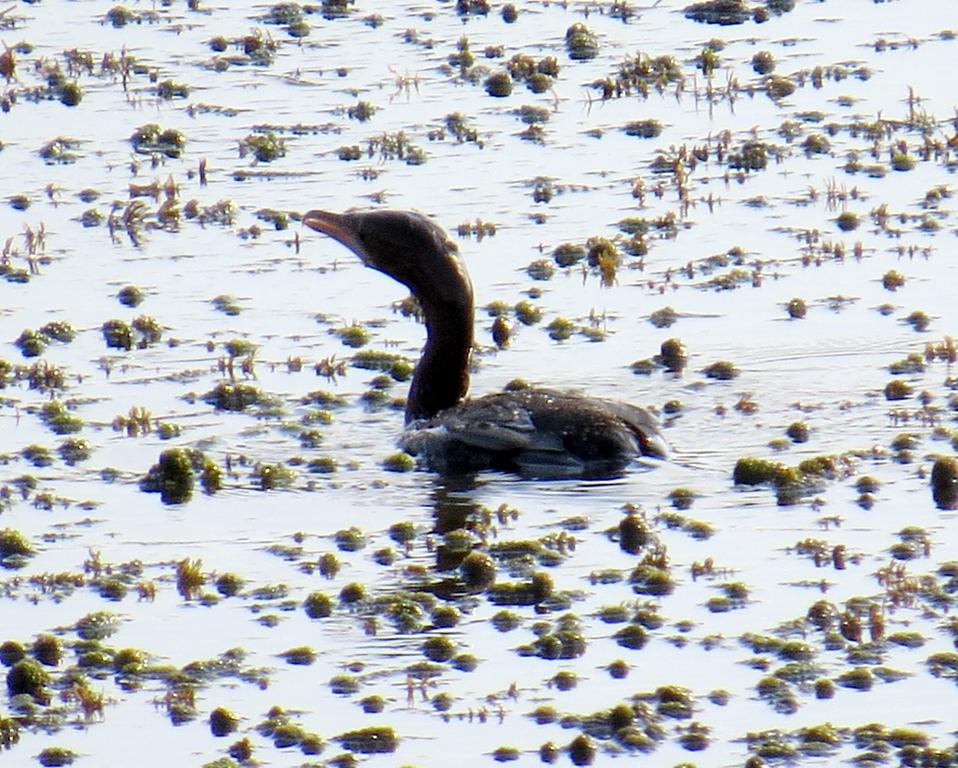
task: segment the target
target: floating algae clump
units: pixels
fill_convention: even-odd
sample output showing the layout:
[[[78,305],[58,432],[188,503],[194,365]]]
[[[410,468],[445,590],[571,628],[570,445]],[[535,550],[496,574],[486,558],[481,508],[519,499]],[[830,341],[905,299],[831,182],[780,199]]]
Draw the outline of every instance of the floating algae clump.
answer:
[[[575,23],[566,30],[566,46],[570,58],[574,60],[587,60],[597,57],[599,50],[599,44],[595,33],[582,23]]]
[[[153,465],[140,482],[141,491],[150,492],[159,492],[164,503],[181,503],[189,500],[192,495],[194,478],[196,469],[202,469],[207,461],[202,452],[183,448],[167,449],[161,453],[157,464]]]
[[[939,457],[934,463],[931,476],[933,498],[937,506],[941,509],[958,509],[958,460],[953,457]]]
[[[363,754],[381,754],[394,752],[398,746],[398,738],[394,730],[389,727],[372,727],[343,733],[336,738],[346,750]]]

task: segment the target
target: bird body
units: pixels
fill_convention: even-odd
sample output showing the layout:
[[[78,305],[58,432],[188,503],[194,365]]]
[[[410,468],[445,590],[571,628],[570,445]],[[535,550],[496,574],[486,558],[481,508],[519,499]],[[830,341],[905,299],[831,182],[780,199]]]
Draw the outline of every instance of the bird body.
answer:
[[[472,349],[474,307],[472,285],[455,245],[441,228],[417,212],[378,210],[350,211],[340,214],[317,210],[306,213],[302,223],[339,241],[368,265],[406,285],[419,301],[427,328],[427,340],[407,397],[405,431],[399,444],[436,472],[455,473],[494,469],[518,472],[527,475],[558,477],[608,476],[620,473],[634,458],[643,455],[664,457],[667,451],[654,416],[645,410],[627,403],[548,389],[520,389],[465,400],[469,384],[469,357]]]

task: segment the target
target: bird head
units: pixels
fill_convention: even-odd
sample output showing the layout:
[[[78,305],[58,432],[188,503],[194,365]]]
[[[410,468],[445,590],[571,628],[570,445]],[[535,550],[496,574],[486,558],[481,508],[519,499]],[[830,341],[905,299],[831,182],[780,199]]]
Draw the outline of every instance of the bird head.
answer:
[[[361,259],[365,265],[388,275],[408,287],[424,305],[427,300],[436,303],[456,299],[464,292],[471,303],[471,284],[456,245],[442,228],[418,212],[374,209],[370,210],[353,210],[340,214],[319,210],[312,210],[305,214],[302,221],[305,226],[328,235],[347,247]]]

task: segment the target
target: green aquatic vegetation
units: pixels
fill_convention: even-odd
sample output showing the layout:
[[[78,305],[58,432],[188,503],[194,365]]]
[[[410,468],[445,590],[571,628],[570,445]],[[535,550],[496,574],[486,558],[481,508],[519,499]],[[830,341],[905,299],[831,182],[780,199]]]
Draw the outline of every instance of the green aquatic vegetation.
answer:
[[[948,456],[940,456],[935,459],[932,470],[930,480],[934,502],[939,509],[949,510],[958,508],[958,459]]]
[[[397,363],[402,363],[409,362],[402,355],[375,350],[360,350],[351,357],[350,364],[354,367],[366,370],[373,370],[386,372],[390,372]]]
[[[66,137],[58,137],[44,144],[37,152],[47,165],[60,164],[73,164],[81,157],[77,151],[81,145],[81,140]]]
[[[221,382],[208,392],[202,395],[201,398],[218,410],[235,412],[245,410],[251,406],[256,405],[265,407],[274,405],[273,400],[262,392],[259,387],[249,383]]]
[[[236,731],[240,723],[240,718],[233,711],[223,707],[216,707],[211,712],[209,718],[209,724],[211,733],[217,737],[224,737]]]
[[[891,363],[888,367],[889,373],[893,375],[915,374],[924,373],[926,366],[926,362],[924,356],[918,353],[911,353],[904,359]]]
[[[566,46],[569,57],[574,60],[587,60],[595,58],[599,52],[599,43],[596,34],[583,23],[575,23],[566,30],[565,37]]]
[[[551,339],[555,341],[564,341],[570,338],[575,331],[577,327],[575,323],[563,317],[557,317],[548,324],[546,328]]]
[[[428,639],[424,642],[421,649],[424,656],[429,660],[433,662],[440,663],[449,661],[456,655],[456,644],[446,637],[442,636],[436,636]]]
[[[552,257],[558,266],[564,268],[570,267],[583,260],[587,253],[586,249],[582,245],[573,243],[562,243],[553,250]]]
[[[372,118],[378,108],[367,101],[362,100],[347,108],[347,116],[351,119],[361,122],[365,122]]]
[[[958,653],[948,651],[933,654],[925,661],[930,673],[935,677],[943,677],[958,681]]]
[[[747,632],[739,637],[739,642],[749,648],[756,654],[766,654],[773,653],[777,654],[784,645],[785,641],[777,637]]]
[[[0,563],[10,558],[20,558],[29,557],[36,553],[28,537],[20,531],[10,528],[0,529]]]
[[[679,338],[670,338],[661,343],[659,356],[655,359],[662,364],[668,371],[676,373],[681,372],[687,364],[688,360],[688,352],[684,343]]]
[[[694,489],[686,487],[678,487],[669,492],[668,497],[671,505],[678,510],[686,510],[690,508],[699,495]]]
[[[284,139],[278,136],[272,130],[264,133],[250,133],[240,143],[240,155],[252,154],[258,162],[267,163],[272,162],[286,155],[286,143]]]
[[[188,84],[175,82],[171,79],[167,79],[157,84],[156,91],[158,98],[169,101],[175,98],[185,99],[189,97],[190,92],[190,88]]]
[[[383,468],[387,471],[401,473],[412,471],[416,466],[415,458],[409,454],[404,452],[396,452],[384,458],[382,462]]]
[[[754,72],[759,75],[766,75],[770,74],[774,71],[776,64],[774,55],[771,52],[763,50],[756,53],[752,56],[751,65]]]
[[[112,663],[115,671],[126,676],[138,675],[143,673],[149,662],[149,657],[147,653],[139,649],[133,648],[125,648],[117,651],[113,656]]]
[[[893,379],[887,383],[884,389],[884,395],[887,401],[897,401],[906,399],[912,396],[914,389],[911,385],[906,382],[899,379]]]
[[[117,298],[120,303],[131,308],[138,306],[144,300],[145,296],[143,290],[136,286],[132,285],[128,285],[120,289],[117,294]]]
[[[458,572],[464,586],[471,592],[483,591],[494,585],[496,578],[496,566],[495,561],[489,554],[474,549],[466,555],[459,564]]]
[[[679,316],[677,312],[672,307],[668,306],[661,309],[653,311],[649,317],[649,322],[657,328],[668,328],[678,320]]]
[[[7,640],[0,644],[0,664],[6,667],[11,667],[26,656],[26,649],[21,643],[11,640]]]
[[[893,151],[891,158],[891,167],[896,171],[903,172],[913,170],[916,164],[916,161],[914,157],[906,152],[898,151]]]
[[[552,262],[545,259],[537,259],[526,266],[526,273],[534,280],[544,281],[551,280],[555,272],[555,268],[552,264]]]
[[[857,667],[838,676],[835,680],[836,684],[842,687],[865,691],[870,690],[874,684],[875,676],[871,670],[867,667]]]
[[[62,747],[47,747],[37,755],[37,759],[41,766],[47,768],[57,766],[64,766],[71,765],[79,755],[72,750]]]
[[[279,231],[284,231],[289,229],[291,218],[289,212],[268,208],[260,208],[256,213],[256,217],[260,220],[273,226],[274,230]]]
[[[520,646],[516,651],[522,656],[535,656],[547,660],[566,660],[580,657],[586,652],[587,642],[577,619],[569,614],[557,620],[555,627],[542,626],[538,636],[531,644]]]
[[[186,146],[186,140],[182,132],[176,129],[163,129],[157,124],[151,123],[140,126],[130,137],[130,142],[133,146],[134,151],[141,154],[147,154],[158,153],[171,158],[180,158]]]
[[[694,722],[689,725],[688,729],[681,732],[678,738],[679,744],[685,749],[689,751],[701,751],[707,749],[710,744],[709,734],[711,733],[711,728],[700,723]]]
[[[831,149],[831,145],[826,136],[819,133],[811,133],[806,136],[801,145],[807,155],[828,154]],[[839,228],[846,231],[842,224],[851,222],[848,218],[842,219],[846,212],[839,216],[838,221]],[[856,214],[850,214],[850,216],[857,218]],[[855,225],[850,228],[854,229],[857,225],[857,221]]]
[[[764,85],[767,95],[776,102],[786,98],[794,93],[796,87],[795,83],[787,77],[775,75],[771,75],[766,78]]]
[[[365,327],[356,323],[331,331],[337,335],[345,346],[352,348],[359,348],[365,346],[369,340],[369,332]]]
[[[847,232],[857,229],[860,223],[860,217],[856,214],[850,211],[843,211],[836,219],[836,224],[840,230]]]
[[[797,468],[789,467],[781,463],[753,457],[747,457],[737,460],[733,473],[733,480],[736,485],[755,485],[770,483],[775,486],[793,485],[801,482],[801,474]]]
[[[62,641],[54,635],[46,634],[41,634],[34,641],[32,645],[31,652],[32,656],[38,661],[44,665],[53,667],[58,666],[63,658],[64,652]]]
[[[617,537],[621,551],[631,554],[637,555],[645,548],[656,543],[656,538],[644,516],[636,514],[631,508],[620,521],[617,528]]]
[[[138,348],[145,348],[151,346],[159,341],[162,336],[162,327],[155,318],[148,316],[142,315],[135,318],[132,322],[132,328],[138,333],[140,338],[137,344]]]
[[[173,448],[161,452],[158,462],[151,467],[140,482],[140,489],[146,492],[159,492],[164,503],[182,503],[189,500],[192,495],[196,462],[202,458],[186,448]]]
[[[233,297],[226,295],[220,295],[213,298],[210,302],[216,310],[228,316],[236,316],[240,314],[241,310],[240,306]]]
[[[688,5],[683,11],[686,18],[697,22],[724,25],[734,25],[741,24],[753,17],[753,12],[743,0],[706,0]]]
[[[279,654],[288,664],[296,666],[307,666],[311,665],[316,661],[317,655],[316,651],[312,648],[308,646],[300,646],[288,649]]]
[[[21,353],[24,357],[39,357],[45,350],[49,341],[48,337],[41,333],[30,329],[25,329],[16,340],[14,343],[20,349]]]
[[[522,622],[522,617],[516,612],[503,609],[497,612],[490,618],[490,622],[496,630],[503,633],[512,631],[518,628]]]
[[[42,703],[48,701],[50,695],[47,688],[50,682],[50,676],[38,662],[32,659],[25,658],[16,662],[9,670],[6,676],[6,684],[8,693],[12,696],[25,694]]]
[[[101,331],[108,347],[126,350],[128,351],[132,349],[134,344],[134,336],[132,327],[124,321],[115,319],[106,321],[101,325]]]
[[[556,190],[553,184],[547,180],[537,180],[533,188],[532,197],[534,203],[550,203],[556,193]],[[528,268],[527,271],[533,279],[548,279],[548,277],[544,278],[536,278]],[[548,262],[533,262],[533,264],[548,264]],[[548,273],[551,278],[551,271]]]
[[[402,130],[392,134],[386,133],[370,138],[367,142],[367,156],[372,157],[378,154],[381,160],[399,159],[405,161],[407,165],[422,165],[426,160],[426,153],[419,147],[413,144]]]
[[[642,698],[649,698],[656,703],[656,711],[662,716],[674,719],[690,719],[694,710],[694,701],[690,690],[679,685],[665,685],[656,689],[654,693]]]
[[[916,310],[909,314],[904,320],[904,322],[912,326],[913,329],[918,332],[924,332],[930,326],[931,318],[923,310]]]
[[[662,123],[655,119],[644,119],[646,120],[632,121],[625,124],[623,130],[627,135],[642,138],[655,138],[661,135],[663,128]]]
[[[786,311],[790,318],[795,319],[803,319],[807,313],[807,304],[802,298],[792,298],[786,305]]]
[[[176,563],[176,581],[178,593],[186,600],[192,600],[198,596],[207,579],[202,570],[202,561],[198,559],[184,558]]]
[[[708,378],[721,381],[726,381],[734,379],[739,375],[740,371],[734,364],[729,361],[718,361],[709,365],[702,369],[702,373]]]
[[[122,621],[118,615],[108,611],[98,611],[86,615],[76,622],[75,629],[79,637],[84,640],[91,640],[96,641],[103,640],[113,635],[120,628]]]
[[[376,695],[372,695],[362,699],[359,703],[365,714],[378,714],[384,711],[386,702],[382,696]],[[434,707],[436,700],[441,694],[433,698]]]
[[[366,546],[367,539],[362,530],[355,526],[338,531],[334,536],[334,540],[338,549],[345,552],[353,552],[358,551]]]
[[[810,430],[805,422],[794,422],[788,426],[785,431],[786,436],[794,443],[800,444],[808,441],[810,434]]]
[[[377,726],[346,732],[334,738],[340,743],[344,749],[360,754],[385,754],[394,752],[398,747],[399,739],[392,727]]]
[[[744,284],[752,283],[754,279],[753,272],[747,269],[741,268],[734,268],[725,273],[713,276],[704,285],[718,291],[733,290]]]
[[[920,435],[913,433],[900,433],[891,440],[890,447],[893,451],[908,451],[916,449],[920,443]]]
[[[393,523],[388,530],[389,537],[395,542],[408,547],[415,539],[417,535],[417,527],[415,523],[408,521]]]
[[[554,594],[554,585],[551,575],[542,571],[538,571],[533,573],[528,581],[491,584],[487,589],[490,602],[495,605],[537,605],[552,598]]]
[[[638,566],[630,573],[629,580],[633,590],[638,594],[657,596],[663,596],[673,593],[675,586],[675,582],[670,572],[665,568],[649,563],[643,563]]]
[[[61,401],[53,400],[43,404],[40,410],[40,417],[43,422],[50,430],[59,435],[77,433],[83,428],[83,422],[80,418],[69,413],[67,406]]]
[[[743,143],[739,150],[731,151],[728,155],[728,164],[730,168],[737,170],[753,171],[764,170],[768,164],[770,152],[767,144],[757,140],[750,140]]]
[[[721,65],[721,58],[719,55],[719,49],[714,48],[707,44],[696,57],[696,67],[707,77],[711,77],[714,73]]]
[[[24,447],[20,452],[24,459],[36,467],[40,468],[50,466],[54,461],[52,453],[48,448],[38,445],[32,445]]]
[[[250,480],[255,486],[264,491],[288,488],[294,484],[296,477],[294,470],[281,463],[258,463],[254,468],[250,476]]]
[[[493,750],[491,754],[494,761],[502,763],[515,761],[519,759],[521,752],[514,747],[506,746],[500,746]]]
[[[339,596],[340,601],[348,605],[364,601],[368,598],[368,593],[365,586],[358,583],[354,582],[344,586],[340,591]]]
[[[756,686],[756,691],[759,697],[768,704],[777,712],[784,714],[792,714],[798,710],[798,700],[788,682],[776,676],[768,676],[761,679]]]
[[[632,650],[638,650],[644,647],[648,641],[648,635],[645,629],[641,626],[637,624],[629,624],[613,634],[613,640],[620,646]]]

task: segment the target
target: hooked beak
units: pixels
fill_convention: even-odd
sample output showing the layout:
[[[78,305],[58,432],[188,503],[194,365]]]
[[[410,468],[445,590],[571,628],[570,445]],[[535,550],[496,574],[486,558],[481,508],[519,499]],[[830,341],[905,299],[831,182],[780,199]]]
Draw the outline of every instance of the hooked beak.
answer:
[[[352,251],[365,262],[367,261],[367,254],[362,244],[357,237],[355,231],[346,221],[344,215],[317,209],[307,212],[302,219],[302,224],[314,230],[330,236]]]

